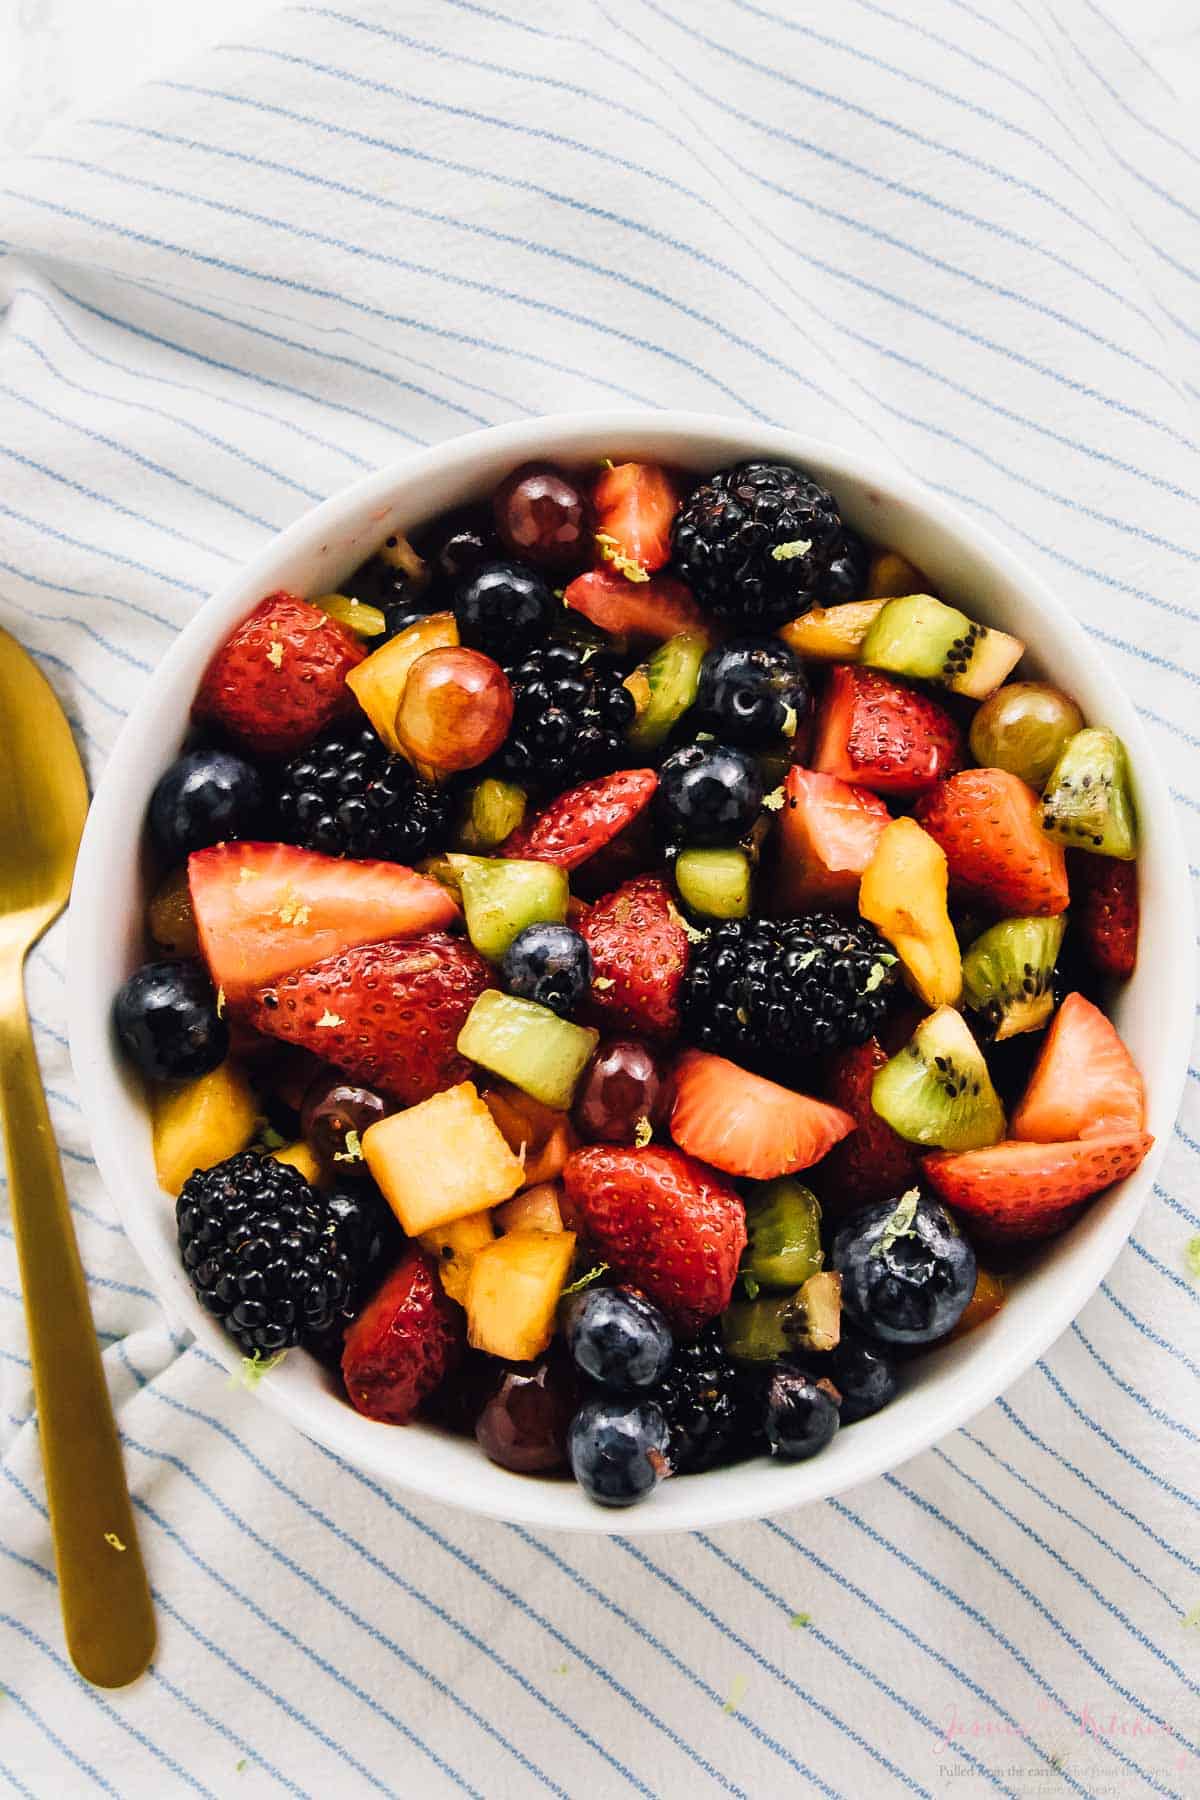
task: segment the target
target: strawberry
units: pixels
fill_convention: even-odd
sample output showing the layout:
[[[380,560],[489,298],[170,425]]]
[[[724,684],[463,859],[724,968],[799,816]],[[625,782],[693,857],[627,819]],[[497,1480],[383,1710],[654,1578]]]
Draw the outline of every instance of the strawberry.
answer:
[[[408,1424],[419,1406],[458,1364],[465,1348],[464,1316],[460,1307],[446,1296],[431,1257],[414,1243],[346,1331],[341,1364],[347,1395],[356,1409],[370,1418],[398,1425]]]
[[[1108,1017],[1080,993],[1071,993],[1064,999],[1046,1035],[1027,1088],[1009,1125],[1014,1138],[1051,1142],[1142,1131],[1145,1124],[1145,1097],[1142,1079],[1128,1051]]]
[[[824,1087],[827,1098],[854,1119],[857,1129],[831,1151],[822,1169],[822,1194],[829,1209],[840,1213],[853,1207],[891,1198],[906,1191],[917,1179],[919,1165],[915,1147],[900,1137],[874,1109],[870,1099],[874,1078],[890,1057],[875,1037],[862,1044],[836,1053],[828,1062]]]
[[[670,1123],[671,1135],[684,1151],[733,1176],[766,1181],[810,1166],[856,1127],[850,1114],[748,1072],[724,1058],[699,1050],[689,1050],[681,1056],[674,1070],[674,1100]]]
[[[558,795],[549,805],[510,835],[499,852],[504,858],[550,862],[572,871],[607,845],[646,809],[658,785],[656,772],[647,769],[620,771],[583,784]]]
[[[784,805],[780,812],[774,910],[783,914],[827,907],[850,908],[856,906],[860,879],[891,816],[882,799],[865,788],[852,785],[832,775],[794,766],[789,770],[784,785]]]
[[[1055,915],[1066,909],[1069,897],[1064,850],[1042,831],[1039,797],[1017,775],[996,768],[973,768],[951,776],[919,800],[913,812],[926,831],[939,843],[947,858],[952,891],[963,901],[1009,915]]]
[[[593,499],[596,516],[596,542],[603,558],[632,582],[644,583],[648,576],[668,563],[671,551],[671,526],[679,505],[679,494],[671,477],[658,465],[632,462],[605,469],[595,484]]]
[[[411,1106],[470,1077],[472,1067],[457,1051],[457,1036],[478,995],[495,984],[489,967],[469,944],[438,932],[411,939],[361,945],[292,973],[259,990],[251,1005],[251,1022],[265,1034],[303,1046],[361,1082]]]
[[[282,590],[268,597],[231,633],[210,661],[193,704],[193,718],[221,726],[236,742],[254,752],[288,754],[304,746],[330,722],[353,707],[353,698],[346,686],[346,677],[366,656],[361,641],[314,605]]]
[[[939,1152],[924,1156],[924,1176],[931,1187],[965,1219],[974,1233],[986,1241],[1008,1243],[1047,1237],[1069,1226],[1089,1197],[1134,1172],[1155,1140],[1142,1131],[1050,1144],[1006,1140],[985,1149],[958,1153]]]
[[[1073,851],[1068,859],[1071,894],[1074,904],[1073,923],[1088,959],[1100,973],[1124,980],[1132,975],[1136,961],[1139,924],[1138,880],[1136,863],[1082,851]]]
[[[234,1008],[279,977],[359,944],[422,933],[451,925],[460,915],[452,895],[438,883],[403,866],[378,860],[347,861],[281,844],[236,842],[199,850],[188,859],[188,883],[201,946],[215,985]]]
[[[815,726],[812,768],[880,793],[911,796],[926,790],[963,764],[962,733],[947,711],[925,695],[876,670],[859,665],[833,664]]]
[[[567,586],[564,597],[567,606],[583,615],[598,628],[613,635],[647,638],[662,642],[680,633],[705,629],[704,615],[687,586],[676,577],[662,574],[635,584],[613,567],[605,567],[582,574]]]
[[[573,1153],[564,1170],[566,1207],[595,1255],[607,1262],[617,1277],[638,1287],[659,1305],[685,1335],[693,1335],[728,1305],[746,1237],[744,1207],[738,1195],[719,1175],[676,1149],[648,1146],[642,1149],[595,1145]]]
[[[593,967],[590,1008],[596,1022],[610,1030],[632,1030],[656,1038],[673,1037],[679,1030],[679,994],[686,971],[689,939],[663,879],[648,875],[633,879],[593,905],[578,927],[592,954]]]

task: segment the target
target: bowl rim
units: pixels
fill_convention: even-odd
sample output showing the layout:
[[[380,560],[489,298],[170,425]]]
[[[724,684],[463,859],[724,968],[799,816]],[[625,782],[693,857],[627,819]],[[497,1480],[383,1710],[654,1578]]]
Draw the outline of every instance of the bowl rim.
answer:
[[[1183,1090],[1190,1044],[1194,953],[1186,859],[1169,790],[1131,699],[1064,603],[1002,543],[918,480],[845,447],[749,420],[684,410],[600,409],[555,413],[469,432],[405,455],[343,488],[277,533],[199,608],[156,666],[153,679],[161,684],[192,668],[197,678],[228,628],[281,580],[277,571],[291,560],[319,555],[353,513],[384,517],[397,489],[436,481],[487,460],[598,456],[615,447],[652,456],[647,440],[680,439],[715,465],[750,454],[817,467],[834,490],[842,480],[956,541],[1041,612],[1056,656],[1067,653],[1105,697],[1105,719],[1127,742],[1143,818],[1152,814],[1156,889],[1170,929],[1153,958],[1170,957],[1173,983],[1151,1098],[1156,1143],[1139,1169],[1085,1216],[1087,1231],[1057,1241],[1071,1248],[1035,1322],[993,1340],[991,1354],[971,1354],[916,1419],[899,1449],[883,1415],[836,1458],[766,1468],[757,1461],[669,1486],[672,1501],[613,1512],[592,1506],[570,1482],[529,1479],[501,1470],[503,1501],[463,1484],[452,1492],[423,1468],[420,1458],[396,1457],[401,1432],[364,1420],[342,1400],[327,1394],[316,1407],[306,1387],[280,1368],[256,1385],[264,1401],[304,1434],[366,1473],[423,1498],[528,1527],[629,1535],[705,1528],[772,1515],[852,1489],[916,1456],[979,1412],[1040,1358],[1091,1297],[1129,1236],[1162,1161]],[[169,1318],[191,1330],[205,1353],[236,1374],[243,1359],[191,1294],[151,1228],[149,1205],[163,1197],[133,1192],[126,1180],[117,1099],[123,1086],[106,1010],[91,1003],[87,978],[95,960],[86,938],[92,897],[105,886],[107,828],[122,813],[126,779],[141,761],[142,716],[151,706],[149,686],[134,705],[106,761],[83,833],[68,924],[69,1035],[81,1100],[101,1179]]]

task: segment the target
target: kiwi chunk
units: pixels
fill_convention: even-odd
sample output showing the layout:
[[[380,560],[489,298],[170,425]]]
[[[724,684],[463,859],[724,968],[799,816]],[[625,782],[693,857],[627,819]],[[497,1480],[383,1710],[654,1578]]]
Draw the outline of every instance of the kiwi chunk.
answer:
[[[863,642],[860,660],[867,665],[910,677],[937,681],[954,691],[979,700],[999,687],[1024,652],[1022,641],[977,623],[962,612],[926,594],[888,600],[873,621]]]
[[[489,989],[478,996],[457,1038],[458,1053],[506,1080],[554,1110],[565,1111],[570,1107],[577,1081],[600,1039],[598,1031],[566,1021],[541,1004]]]
[[[984,931],[971,945],[962,959],[964,1004],[977,1015],[990,1037],[1000,1040],[1043,1027],[1054,1009],[1052,986],[1055,966],[1065,931],[1065,915],[1050,918],[1029,917],[1004,920]]]
[[[517,935],[529,924],[565,921],[569,895],[567,872],[553,864],[531,861],[467,857],[461,859],[460,888],[468,934],[474,947],[489,960],[500,961]]]
[[[710,645],[708,637],[702,632],[691,631],[678,634],[664,642],[647,661],[634,670],[624,683],[637,704],[637,716],[627,735],[631,749],[642,752],[659,748],[681,716],[692,706],[697,693],[701,664]]]
[[[486,777],[469,790],[459,831],[461,844],[467,851],[487,851],[498,847],[523,821],[526,808],[526,793],[520,786],[492,777]]]
[[[791,1177],[783,1177],[756,1187],[746,1199],[747,1246],[741,1261],[741,1284],[748,1298],[754,1298],[757,1290],[794,1291],[823,1266],[823,1254],[820,1237],[821,1205],[811,1190]]]
[[[1043,828],[1049,835],[1069,846],[1123,860],[1135,860],[1137,853],[1136,821],[1130,786],[1127,755],[1122,740],[1108,728],[1086,728],[1069,739],[1052,771],[1043,796]]]
[[[826,1352],[836,1347],[840,1338],[841,1302],[841,1277],[834,1272],[821,1270],[811,1275],[795,1293],[732,1302],[721,1316],[722,1339],[727,1353],[736,1360],[755,1363],[768,1363],[795,1352]]]
[[[957,1151],[985,1148],[1004,1137],[1005,1117],[985,1061],[965,1021],[953,1007],[943,1006],[923,1021],[907,1046],[891,1059],[875,1077],[871,1093],[874,1110],[906,1141]]]
[[[741,849],[686,849],[677,856],[673,873],[680,898],[691,912],[706,917],[726,919],[746,918],[750,908],[751,870],[749,857]]]

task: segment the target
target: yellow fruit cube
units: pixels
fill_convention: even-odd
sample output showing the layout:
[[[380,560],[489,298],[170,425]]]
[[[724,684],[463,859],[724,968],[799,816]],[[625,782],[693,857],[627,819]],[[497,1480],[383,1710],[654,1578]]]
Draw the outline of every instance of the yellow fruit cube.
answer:
[[[549,1346],[554,1330],[557,1305],[574,1257],[575,1233],[518,1230],[497,1239],[474,1257],[466,1297],[468,1336],[472,1346],[508,1361],[533,1360]]]
[[[393,753],[404,753],[396,729],[396,716],[411,667],[419,657],[434,649],[458,646],[459,637],[453,613],[440,612],[421,619],[367,657],[347,674],[346,682],[379,736]]]
[[[947,908],[948,874],[946,856],[936,841],[911,818],[902,817],[885,826],[859,887],[860,916],[874,924],[895,949],[916,992],[929,1007],[956,1006],[962,991],[961,953]]]
[[[503,1233],[526,1229],[561,1233],[563,1225],[559,1201],[562,1187],[556,1182],[546,1180],[528,1188],[495,1210],[494,1220],[496,1227]]]
[[[323,1181],[323,1172],[319,1161],[311,1147],[301,1139],[270,1153],[275,1160],[295,1168],[310,1185],[319,1186]]]
[[[406,1234],[414,1237],[508,1199],[524,1182],[523,1164],[512,1152],[472,1082],[467,1081],[373,1124],[362,1137],[362,1152],[371,1174],[396,1214]]]
[[[169,1084],[155,1090],[151,1101],[153,1150],[158,1183],[169,1194],[178,1195],[188,1177],[198,1169],[207,1169],[246,1148],[254,1136],[259,1116],[258,1102],[243,1072],[228,1061],[193,1082]]]
[[[814,608],[782,627],[778,634],[795,653],[808,660],[829,661],[857,661],[867,632],[882,608],[883,600],[876,599],[845,603],[829,608]]]
[[[482,1210],[421,1234],[418,1241],[436,1259],[443,1289],[451,1299],[464,1305],[471,1267],[478,1252],[494,1241],[495,1233],[490,1213]]]

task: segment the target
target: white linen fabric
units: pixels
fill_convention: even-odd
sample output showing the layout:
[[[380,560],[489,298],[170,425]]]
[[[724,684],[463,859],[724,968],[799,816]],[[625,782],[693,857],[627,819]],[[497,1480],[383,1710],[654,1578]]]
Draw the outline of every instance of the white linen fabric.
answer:
[[[286,7],[259,29],[0,172],[0,621],[29,645],[65,702],[93,777],[175,632],[228,572],[314,501],[398,453],[489,422],[614,401],[708,409],[802,428],[913,471],[1007,541],[1058,588],[1136,699],[1176,790],[1193,862],[1200,861],[1196,603],[1200,482],[1200,138],[1117,18],[1092,0],[554,0],[530,10],[456,0]],[[63,1654],[7,1198],[0,1206],[0,1770],[17,1794],[533,1795],[1015,1795],[1198,1792],[1200,1293],[1186,1247],[1199,1231],[1197,1071],[1157,1189],[1109,1280],[1044,1361],[966,1430],[849,1498],[768,1522],[651,1543],[541,1537],[390,1493],[297,1436],[166,1325],[93,1168],[66,1050],[63,927],[29,965],[38,1041],[158,1606],[161,1644],[151,1673],[123,1694],[87,1690]]]

